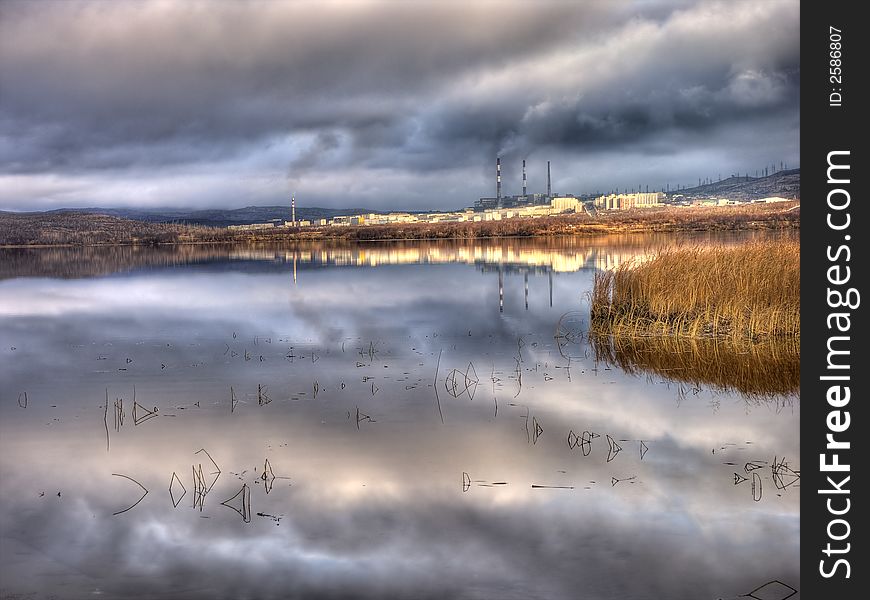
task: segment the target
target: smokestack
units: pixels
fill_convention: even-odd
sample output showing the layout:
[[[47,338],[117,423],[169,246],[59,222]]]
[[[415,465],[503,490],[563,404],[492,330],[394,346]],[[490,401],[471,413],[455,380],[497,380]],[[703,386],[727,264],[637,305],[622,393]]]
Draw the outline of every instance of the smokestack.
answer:
[[[500,158],[497,158],[497,198],[500,202],[501,196],[501,173]]]
[[[522,165],[522,178],[523,182],[522,189],[522,193],[524,197],[527,195],[527,189],[526,166],[526,162],[527,161],[523,160]]]
[[[547,164],[547,197],[551,197],[551,183],[550,166],[550,162],[548,159]]]
[[[295,228],[296,225],[296,221],[295,210],[296,207],[295,202],[295,193],[291,198],[291,220],[292,224]]]

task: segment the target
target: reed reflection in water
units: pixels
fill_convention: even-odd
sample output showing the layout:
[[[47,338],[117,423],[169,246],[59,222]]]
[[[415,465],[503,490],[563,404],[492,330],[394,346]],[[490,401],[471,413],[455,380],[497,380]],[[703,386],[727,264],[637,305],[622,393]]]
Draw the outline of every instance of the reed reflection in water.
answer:
[[[669,336],[619,336],[592,332],[589,337],[596,360],[615,366],[630,374],[655,374],[666,380],[688,384],[697,389],[707,386],[721,392],[737,392],[749,400],[770,400],[783,401],[798,396],[800,383],[800,338],[771,338],[762,342],[737,343],[729,339],[692,338]]]

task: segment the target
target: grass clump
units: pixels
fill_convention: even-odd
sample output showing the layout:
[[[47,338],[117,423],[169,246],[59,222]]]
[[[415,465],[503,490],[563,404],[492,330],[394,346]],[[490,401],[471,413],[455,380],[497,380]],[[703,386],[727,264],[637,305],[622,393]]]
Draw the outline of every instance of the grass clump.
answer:
[[[627,262],[615,269],[596,273],[591,298],[591,318],[593,332],[621,336],[672,336],[698,338],[729,338],[736,341],[755,341],[772,337],[800,337],[800,245],[794,241],[764,241],[733,247],[699,247],[666,249],[645,262]]]

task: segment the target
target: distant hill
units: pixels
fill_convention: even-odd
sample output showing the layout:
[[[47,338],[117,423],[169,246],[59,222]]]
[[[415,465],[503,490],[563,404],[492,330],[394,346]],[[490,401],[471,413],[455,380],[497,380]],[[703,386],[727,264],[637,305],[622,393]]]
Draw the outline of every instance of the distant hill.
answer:
[[[100,207],[68,209],[57,209],[46,213],[80,213],[99,214],[152,223],[172,223],[221,227],[239,224],[264,223],[274,219],[291,221],[291,208],[286,206],[249,206],[237,209],[210,209],[200,210],[165,208],[149,209],[105,208]],[[383,212],[364,208],[347,208],[337,209],[317,207],[296,207],[296,220],[316,220],[324,218],[332,218],[339,215],[347,215]]]
[[[672,191],[667,194],[671,200],[680,200],[677,196],[681,195],[686,199],[724,198],[733,200],[748,201],[769,197],[777,196],[791,199],[800,197],[800,168],[780,171],[765,177],[733,176],[721,181],[676,191]]]

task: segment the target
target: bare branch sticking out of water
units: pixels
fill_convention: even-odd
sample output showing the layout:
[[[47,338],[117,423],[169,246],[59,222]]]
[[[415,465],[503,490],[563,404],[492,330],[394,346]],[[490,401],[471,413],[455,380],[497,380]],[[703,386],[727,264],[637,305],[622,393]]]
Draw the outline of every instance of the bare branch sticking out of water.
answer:
[[[134,423],[134,425],[138,426],[146,421],[158,416],[158,408],[154,407],[150,410],[145,408],[134,400],[132,412]]]
[[[359,431],[359,426],[362,421],[367,421],[372,423],[376,421],[369,416],[370,415],[365,414],[360,411],[358,405],[356,408],[356,426]]]
[[[622,449],[618,442],[613,439],[609,434],[606,434],[606,438],[609,446],[608,450],[608,454],[606,462],[611,462]]]
[[[539,422],[538,422],[536,417],[533,417],[533,444],[536,444],[539,438],[543,434],[543,429]]]
[[[233,510],[239,514],[245,523],[251,523],[250,493],[250,489],[247,484],[243,484],[240,490],[230,498],[220,503],[220,504]]]
[[[751,598],[755,600],[767,600],[771,599],[782,600],[786,600],[798,593],[798,590],[789,585],[777,580],[772,580],[746,594],[740,597],[745,598]]]
[[[169,494],[174,508],[177,508],[184,496],[186,495],[187,491],[177,474],[173,471],[170,482],[169,489]],[[176,498],[177,491],[174,490],[176,485],[181,487],[181,494]]]
[[[438,394],[438,387],[437,383],[438,377],[438,373],[440,366],[440,362],[443,349],[440,349],[436,365],[436,369],[433,381],[433,385],[435,392],[437,406],[442,425],[444,422],[444,418],[440,401],[440,398]]]
[[[140,487],[144,492],[140,498],[134,503],[130,506],[120,511],[113,513],[113,516],[117,516],[130,510],[139,504],[145,497],[150,492],[141,483],[134,479],[126,475],[113,473],[111,475],[121,477],[131,481]]]
[[[266,387],[261,384],[258,384],[258,402],[259,406],[263,406],[271,402],[271,399],[266,392]]]
[[[514,370],[515,377],[517,381],[518,387],[516,394],[515,393],[514,398],[518,397],[522,390],[522,369],[520,365],[520,361],[515,357],[516,364],[515,371]]]
[[[108,453],[110,449],[110,442],[108,425],[107,421],[108,409],[108,388],[106,388],[105,396],[104,411],[104,422],[106,437],[106,447]]]
[[[628,481],[633,483],[636,479],[638,475],[634,475],[629,477],[620,479],[621,478],[612,477],[611,479],[612,487],[614,487],[619,483],[620,483],[624,481]]]

